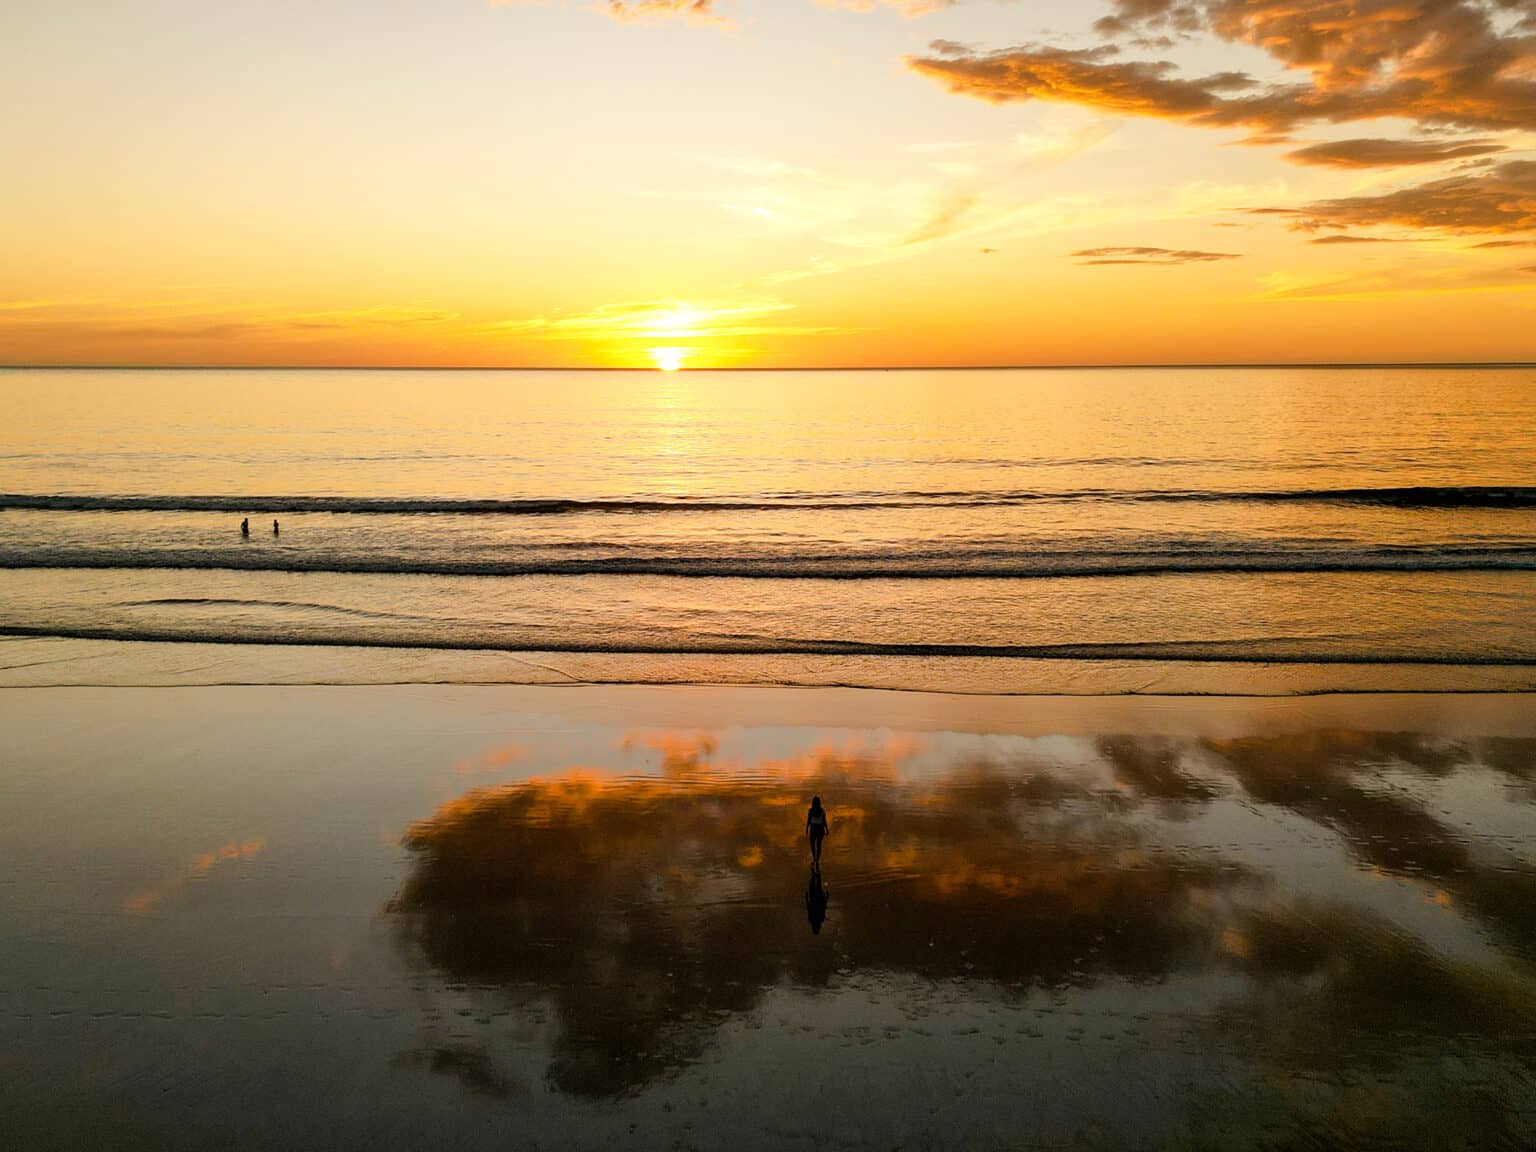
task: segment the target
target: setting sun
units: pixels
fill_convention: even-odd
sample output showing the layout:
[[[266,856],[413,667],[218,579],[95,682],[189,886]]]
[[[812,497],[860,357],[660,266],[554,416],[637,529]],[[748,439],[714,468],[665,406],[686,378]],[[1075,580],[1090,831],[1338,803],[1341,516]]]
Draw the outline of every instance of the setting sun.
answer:
[[[666,372],[678,372],[684,367],[689,350],[676,347],[650,348],[649,353],[658,370]]]

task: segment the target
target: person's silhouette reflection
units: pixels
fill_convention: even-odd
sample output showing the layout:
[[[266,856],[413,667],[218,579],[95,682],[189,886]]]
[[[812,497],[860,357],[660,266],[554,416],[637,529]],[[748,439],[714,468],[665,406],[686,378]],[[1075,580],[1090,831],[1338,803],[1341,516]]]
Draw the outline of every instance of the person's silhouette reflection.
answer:
[[[825,919],[828,901],[828,891],[824,885],[818,868],[813,867],[805,897],[808,919],[813,934],[818,934]]]

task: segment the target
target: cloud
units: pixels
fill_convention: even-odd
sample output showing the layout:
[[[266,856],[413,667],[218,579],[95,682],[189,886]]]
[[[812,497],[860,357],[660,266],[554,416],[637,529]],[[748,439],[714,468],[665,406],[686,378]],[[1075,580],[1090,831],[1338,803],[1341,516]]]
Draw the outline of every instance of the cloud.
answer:
[[[733,21],[719,11],[721,6],[714,0],[598,0],[583,7],[590,11],[599,12],[621,23],[651,23],[675,20],[696,24],[730,28],[735,26]],[[869,13],[883,7],[892,9],[909,18],[924,16],[951,7],[957,0],[814,0],[819,7]],[[492,7],[511,7],[541,4],[544,0],[491,0]]]
[[[81,301],[0,302],[0,337],[44,337],[81,344],[208,341],[237,337],[299,337],[329,334],[370,333],[450,324],[460,318],[457,312],[436,308],[384,305],[313,312],[263,311],[234,313],[197,301]]]
[[[819,326],[799,326],[765,323],[765,318],[795,308],[793,304],[772,300],[698,306],[677,300],[654,300],[603,305],[584,313],[498,322],[490,327],[496,332],[552,341],[648,341],[772,335],[780,336],[848,334],[849,329]]]
[[[903,245],[912,245],[943,238],[953,234],[960,228],[962,223],[977,205],[979,197],[972,192],[960,191],[951,195],[940,204],[933,214],[916,229],[903,241]]]
[[[729,23],[724,18],[716,14],[713,0],[607,0],[600,8],[610,17],[621,22],[632,23],[671,19],[680,19],[695,23],[720,25]]]
[[[1190,263],[1200,263],[1220,261],[1240,258],[1240,254],[1171,249],[1143,246],[1115,246],[1085,249],[1071,253],[1073,258],[1085,266],[1120,265],[1134,264],[1168,266]]]
[[[1371,243],[1393,243],[1404,242],[1404,238],[1392,237],[1362,236],[1350,234],[1332,234],[1315,238],[1309,242],[1315,245],[1329,245]]]
[[[1036,179],[1041,172],[1066,163],[1114,138],[1116,123],[1106,119],[1085,120],[1079,113],[1067,113],[1014,136],[1006,145],[983,148],[975,142],[964,143],[964,159],[952,156],[958,146],[924,147],[921,167],[907,180],[876,179],[861,171],[822,170],[765,156],[688,157],[737,178],[720,190],[696,180],[687,196],[750,221],[781,250],[789,241],[827,245],[831,251],[817,256],[814,268],[755,284],[777,283],[915,255],[934,245],[1024,228],[1043,232],[1099,207],[1041,196]],[[1249,190],[1249,199],[1276,194]]]
[[[1095,29],[1105,36],[1117,36],[1145,28],[1169,30],[1180,33],[1193,33],[1201,28],[1202,18],[1199,4],[1177,0],[1114,0],[1115,13],[1096,22]]]
[[[1099,23],[1100,31],[1116,37],[1148,28],[1203,34],[1263,51],[1286,70],[1307,73],[1307,82],[1262,84],[1243,73],[1226,72],[1186,79],[1170,61],[1121,60],[1117,44],[1082,50],[1030,44],[987,53],[944,41],[931,46],[931,55],[908,58],[908,67],[957,93],[992,102],[1047,100],[1078,104],[1117,114],[1147,116],[1214,128],[1248,128],[1263,134],[1285,133],[1309,122],[1341,123],[1400,117],[1422,126],[1486,129],[1536,129],[1536,37],[1499,29],[1494,14],[1520,15],[1525,29],[1536,23],[1536,3],[1520,0],[1116,0],[1114,14]]]
[[[1493,154],[1506,151],[1505,145],[1484,139],[1461,141],[1433,139],[1407,139],[1364,138],[1325,142],[1304,147],[1286,154],[1287,159],[1299,164],[1352,168],[1418,165]]]
[[[1295,209],[1277,210],[1295,217],[1295,227],[1305,230],[1328,228],[1340,230],[1387,225],[1461,233],[1518,233],[1536,231],[1536,161],[1510,160],[1480,173],[1454,176],[1380,194],[1323,200]]]
[[[894,9],[904,16],[914,18],[944,10],[954,5],[957,0],[815,0],[818,5],[825,8],[838,9],[867,13],[872,12],[882,6]]]
[[[1029,47],[982,54],[962,47],[935,42],[937,56],[908,58],[908,68],[944,84],[953,92],[995,103],[1040,100],[1081,104],[1103,113],[1195,121],[1218,114],[1224,102],[1220,92],[1250,87],[1254,82],[1240,73],[1222,73],[1192,81],[1171,76],[1175,66],[1168,62],[1122,62],[1113,58],[1119,53],[1112,45],[1088,49]]]
[[[1299,278],[1278,274],[1272,276],[1270,288],[1253,299],[1274,302],[1332,302],[1392,299],[1524,294],[1536,291],[1536,286],[1516,268],[1495,269],[1458,267],[1423,268],[1402,266],[1390,267],[1383,266],[1329,278]]]

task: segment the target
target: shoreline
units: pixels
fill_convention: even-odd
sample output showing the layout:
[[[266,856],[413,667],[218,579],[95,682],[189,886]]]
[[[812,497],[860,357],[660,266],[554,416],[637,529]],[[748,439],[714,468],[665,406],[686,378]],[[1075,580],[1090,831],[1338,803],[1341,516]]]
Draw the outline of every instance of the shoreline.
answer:
[[[1536,692],[1536,664],[1285,662],[1043,658],[998,656],[719,654],[677,652],[621,653],[253,643],[225,643],[0,636],[0,688],[71,687],[169,687],[281,685],[646,686],[836,688],[998,698],[1157,697],[1309,698],[1322,696],[1526,694]]]
[[[1536,693],[1365,692],[1274,696],[1208,695],[1011,695],[817,685],[643,683],[412,683],[320,684],[35,685],[31,691],[11,692],[0,686],[0,700],[77,699],[116,712],[124,699],[143,694],[153,715],[178,695],[218,701],[217,708],[245,708],[249,696],[298,703],[305,712],[387,711],[399,715],[457,710],[488,717],[557,715],[566,723],[613,727],[643,715],[647,727],[693,732],[770,728],[969,734],[1034,738],[1110,732],[1177,737],[1262,732],[1269,736],[1328,730],[1462,734],[1521,739],[1536,737]]]

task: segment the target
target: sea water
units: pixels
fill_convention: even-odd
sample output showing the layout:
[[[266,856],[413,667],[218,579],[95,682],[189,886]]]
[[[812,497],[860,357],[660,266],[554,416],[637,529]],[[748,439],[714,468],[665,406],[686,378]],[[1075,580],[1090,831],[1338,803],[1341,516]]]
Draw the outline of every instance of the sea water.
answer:
[[[8,428],[0,446],[0,633],[14,637],[713,656],[1336,663],[1411,666],[1536,663],[1536,369],[1436,367],[681,373],[467,371],[107,370],[0,371]]]

